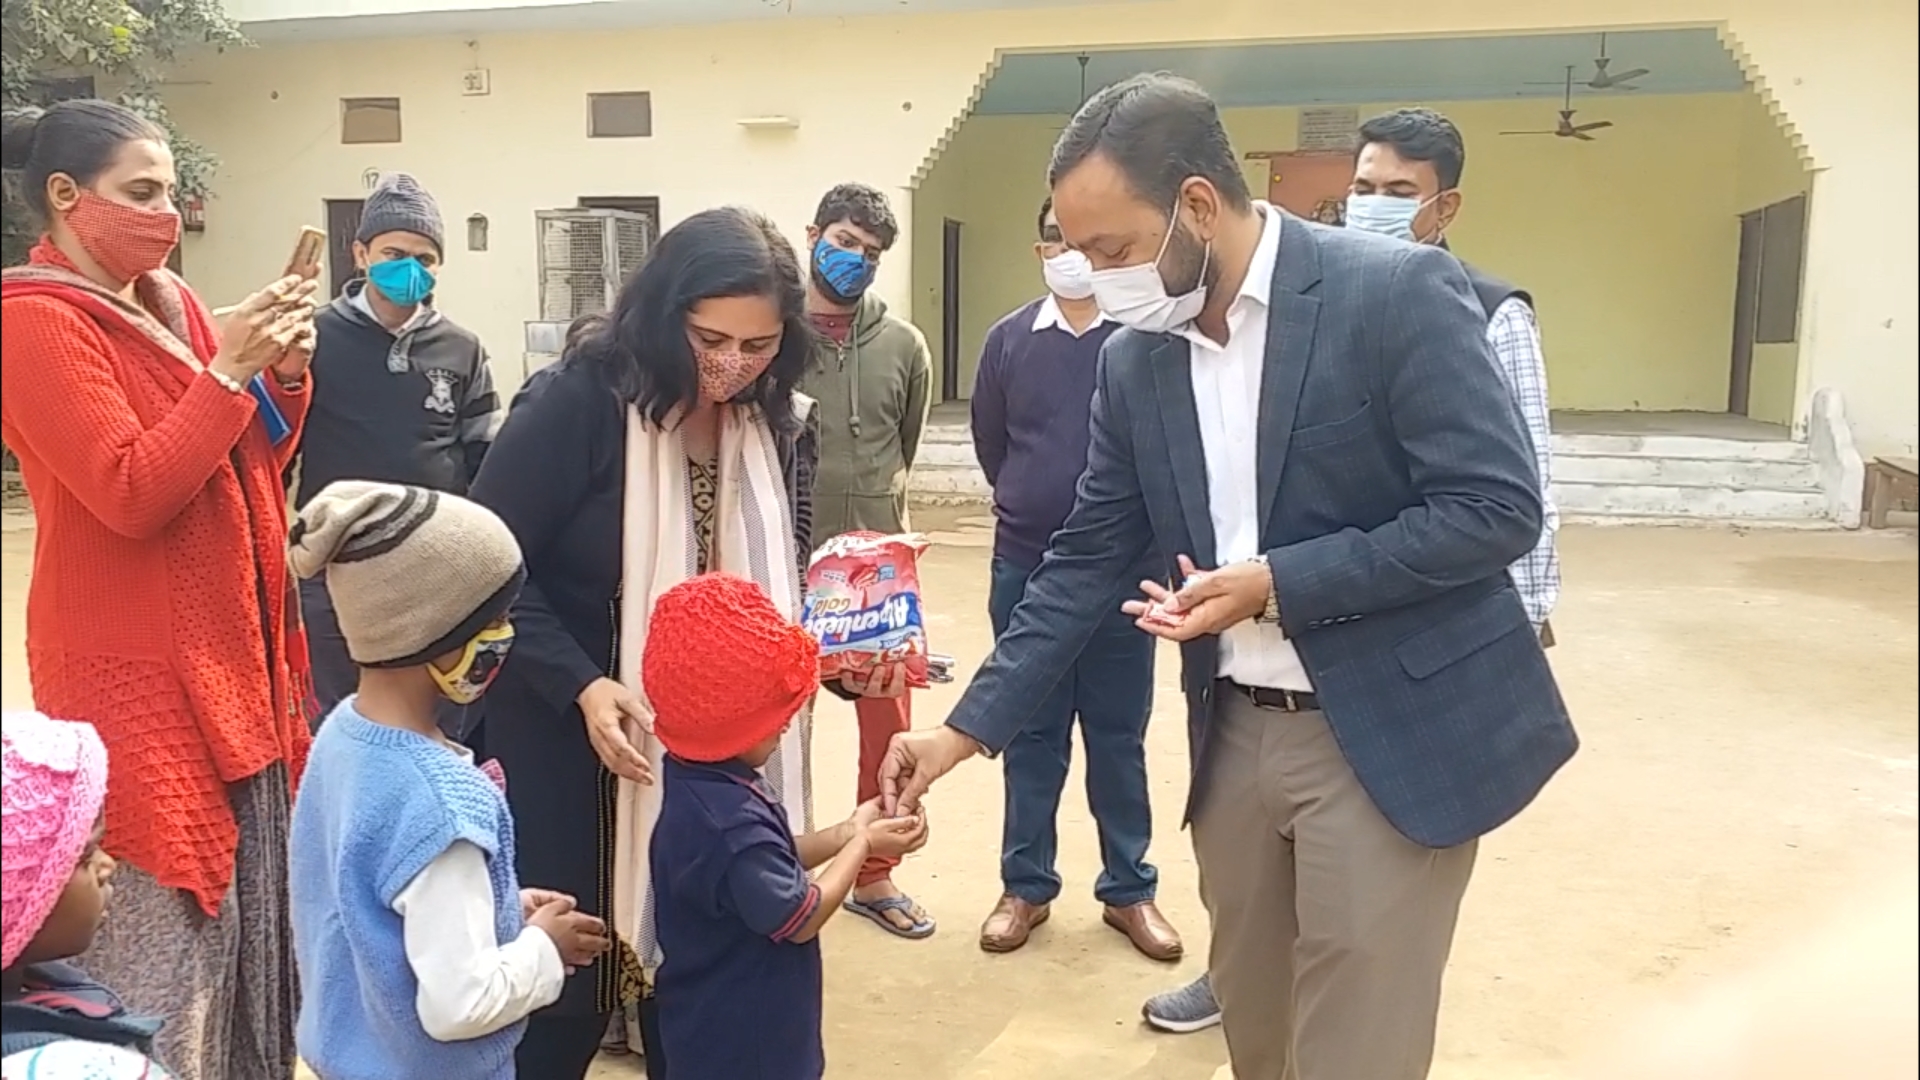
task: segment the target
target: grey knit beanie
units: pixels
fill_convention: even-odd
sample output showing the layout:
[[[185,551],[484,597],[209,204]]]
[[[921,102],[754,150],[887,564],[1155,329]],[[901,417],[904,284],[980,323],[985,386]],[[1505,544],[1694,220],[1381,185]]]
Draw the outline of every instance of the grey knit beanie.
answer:
[[[299,577],[313,578],[323,571],[350,657],[360,666],[393,668],[417,665],[463,647],[483,629],[506,614],[525,580],[520,548],[508,527],[491,511],[462,497],[415,487],[365,481],[337,481],[326,486],[300,510],[290,532],[289,565]]]
[[[364,202],[360,223],[355,239],[365,244],[380,235],[395,231],[412,233],[426,238],[444,255],[444,223],[436,200],[408,173],[393,173],[382,176]]]

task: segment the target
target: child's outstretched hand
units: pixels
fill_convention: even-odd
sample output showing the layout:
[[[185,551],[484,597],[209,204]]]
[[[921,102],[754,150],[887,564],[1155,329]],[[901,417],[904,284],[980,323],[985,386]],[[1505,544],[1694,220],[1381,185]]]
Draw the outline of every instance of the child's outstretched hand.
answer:
[[[876,798],[858,805],[848,823],[853,833],[865,833],[872,824],[883,819],[885,815],[881,800]]]
[[[575,910],[573,898],[554,893],[552,898],[541,904],[527,919],[528,924],[545,932],[555,942],[564,965],[570,969],[589,965],[611,946],[605,925],[599,918]]]
[[[871,853],[876,857],[897,858],[917,851],[925,845],[929,835],[928,823],[925,810],[912,815],[890,818],[881,818],[870,823],[866,832]]]

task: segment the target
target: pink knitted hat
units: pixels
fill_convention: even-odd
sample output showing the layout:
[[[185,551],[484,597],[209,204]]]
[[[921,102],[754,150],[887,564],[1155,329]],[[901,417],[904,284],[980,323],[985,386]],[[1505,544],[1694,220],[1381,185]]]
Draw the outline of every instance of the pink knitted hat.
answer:
[[[53,911],[77,867],[103,807],[107,781],[107,752],[91,725],[53,720],[32,712],[7,712],[0,719],[3,767],[0,773],[0,955],[0,967],[11,967]]]

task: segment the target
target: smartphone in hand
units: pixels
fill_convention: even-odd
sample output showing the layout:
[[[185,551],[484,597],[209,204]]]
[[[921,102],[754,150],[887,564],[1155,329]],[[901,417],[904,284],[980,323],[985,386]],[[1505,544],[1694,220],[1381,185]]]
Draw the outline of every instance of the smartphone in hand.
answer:
[[[310,226],[303,226],[284,274],[297,275],[306,280],[313,280],[319,276],[322,261],[326,248],[327,235],[323,230]]]

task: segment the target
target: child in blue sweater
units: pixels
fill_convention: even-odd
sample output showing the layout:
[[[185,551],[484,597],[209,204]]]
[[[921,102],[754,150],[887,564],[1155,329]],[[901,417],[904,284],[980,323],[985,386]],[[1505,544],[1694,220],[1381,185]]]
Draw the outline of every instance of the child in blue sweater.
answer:
[[[496,675],[513,638],[507,614],[525,578],[518,547],[508,528],[488,510],[457,496],[395,485],[345,480],[327,486],[302,509],[291,531],[289,562],[303,578],[323,571],[350,654],[362,670],[358,692],[338,705],[315,739],[294,809],[291,834],[292,906],[302,1003],[297,1030],[299,1052],[321,1080],[515,1080],[514,1053],[528,1014],[557,1000],[568,969],[591,963],[609,944],[601,920],[576,911],[570,896],[519,887],[515,872],[514,829],[501,777],[475,765],[471,754],[441,734],[435,706],[442,698],[465,705],[478,699]]]

